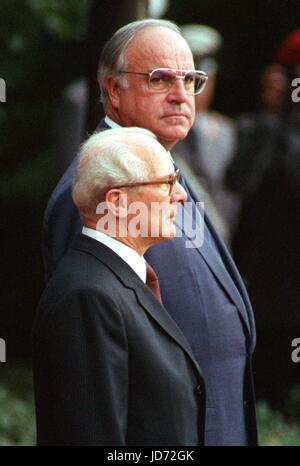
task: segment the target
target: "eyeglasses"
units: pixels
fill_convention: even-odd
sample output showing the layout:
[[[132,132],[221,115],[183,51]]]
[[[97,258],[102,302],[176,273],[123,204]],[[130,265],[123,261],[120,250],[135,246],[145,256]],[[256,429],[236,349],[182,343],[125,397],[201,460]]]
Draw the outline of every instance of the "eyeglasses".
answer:
[[[157,68],[147,73],[120,70],[119,73],[134,74],[144,76],[148,76],[148,84],[149,88],[157,92],[164,92],[171,88],[176,80],[179,79],[183,80],[184,87],[188,95],[195,95],[200,94],[203,90],[207,81],[208,77],[206,73],[202,71],[192,70],[178,70],[166,68]]]
[[[167,184],[169,185],[169,189],[168,196],[171,195],[172,192],[174,188],[174,185],[179,181],[181,174],[181,173],[180,169],[177,169],[173,174],[168,177],[168,179],[155,180],[144,182],[130,183],[112,187],[111,189],[114,189],[126,187],[136,187],[146,185],[158,185]]]

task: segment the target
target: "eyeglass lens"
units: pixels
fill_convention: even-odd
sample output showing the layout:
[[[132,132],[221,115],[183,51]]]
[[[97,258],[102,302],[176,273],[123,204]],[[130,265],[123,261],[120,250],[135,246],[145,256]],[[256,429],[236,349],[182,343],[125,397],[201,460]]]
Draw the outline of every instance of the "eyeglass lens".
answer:
[[[206,77],[197,73],[192,71],[187,73],[183,76],[177,76],[176,72],[172,70],[157,69],[152,72],[150,76],[149,82],[150,86],[153,90],[159,91],[163,91],[172,86],[175,80],[179,78],[183,78],[184,84],[186,91],[192,94],[196,94],[200,93],[203,89],[206,81]]]
[[[180,169],[177,169],[174,174],[173,178],[170,184],[170,190],[169,194],[171,194],[173,190],[176,183],[177,181],[178,183],[181,175]]]

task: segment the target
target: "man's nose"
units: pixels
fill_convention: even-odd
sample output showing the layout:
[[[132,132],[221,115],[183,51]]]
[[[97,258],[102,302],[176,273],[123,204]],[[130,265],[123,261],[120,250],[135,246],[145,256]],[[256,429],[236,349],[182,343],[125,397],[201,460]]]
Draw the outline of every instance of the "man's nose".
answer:
[[[182,185],[177,181],[175,184],[172,194],[172,201],[175,202],[185,202],[187,199],[187,194]]]
[[[167,98],[169,102],[176,102],[183,103],[187,101],[189,97],[184,86],[184,80],[177,77],[169,90]]]

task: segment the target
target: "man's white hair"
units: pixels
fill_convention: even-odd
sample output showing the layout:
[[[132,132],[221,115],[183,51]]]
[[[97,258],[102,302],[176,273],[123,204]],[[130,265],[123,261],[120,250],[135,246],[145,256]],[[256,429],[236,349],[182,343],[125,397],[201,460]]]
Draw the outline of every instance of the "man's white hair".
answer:
[[[115,186],[121,186],[124,184],[147,181],[152,170],[150,160],[145,160],[140,157],[138,152],[149,148],[149,152],[157,151],[160,146],[155,135],[150,131],[142,128],[130,127],[106,130],[92,135],[82,146],[80,152],[78,165],[75,174],[72,193],[73,200],[79,211],[82,217],[90,217],[95,215],[97,206],[100,202],[104,201],[106,192]]]

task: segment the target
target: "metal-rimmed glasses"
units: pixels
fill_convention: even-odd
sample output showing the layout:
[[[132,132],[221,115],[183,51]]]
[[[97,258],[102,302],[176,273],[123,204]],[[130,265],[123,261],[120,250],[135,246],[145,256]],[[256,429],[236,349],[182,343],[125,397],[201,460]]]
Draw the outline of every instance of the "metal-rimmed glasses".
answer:
[[[185,90],[188,95],[195,95],[200,94],[203,90],[207,81],[208,77],[206,73],[202,71],[192,70],[180,70],[165,68],[156,68],[150,72],[146,73],[122,70],[119,73],[140,75],[149,77],[148,84],[149,88],[157,92],[164,92],[171,88],[174,83],[177,79],[181,79],[183,82]]]
[[[175,184],[179,181],[181,174],[181,173],[180,169],[176,169],[176,171],[166,179],[162,179],[158,180],[159,179],[143,182],[136,182],[115,186],[109,189],[115,189],[129,187],[135,187],[147,185],[158,185],[167,184],[169,185],[169,189],[168,196],[170,196],[173,190]]]

